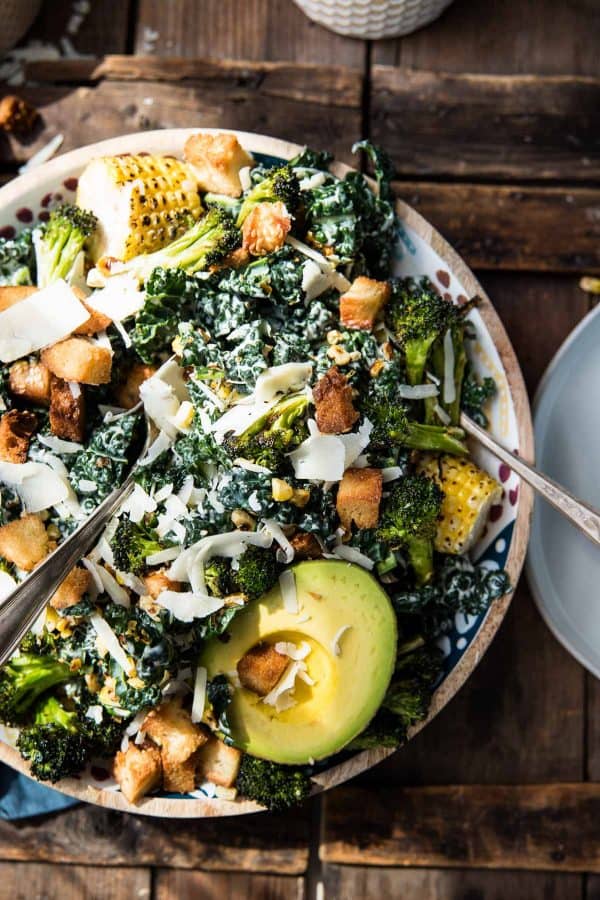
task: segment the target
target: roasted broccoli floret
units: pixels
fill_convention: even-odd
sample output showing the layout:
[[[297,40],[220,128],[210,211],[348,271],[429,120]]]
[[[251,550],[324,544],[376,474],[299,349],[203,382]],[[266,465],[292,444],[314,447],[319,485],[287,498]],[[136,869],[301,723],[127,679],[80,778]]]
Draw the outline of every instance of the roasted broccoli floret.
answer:
[[[143,282],[149,278],[156,268],[179,268],[191,273],[205,270],[219,262],[240,243],[240,234],[229,216],[221,209],[213,208],[200,218],[183,234],[165,247],[150,254],[142,254],[115,268],[115,274],[129,272]]]
[[[97,220],[94,215],[73,205],[63,204],[52,211],[48,221],[35,241],[38,287],[44,287],[61,278],[66,278],[70,272],[78,255],[82,251],[87,240],[97,228]]]
[[[386,308],[386,322],[404,352],[407,377],[410,384],[415,385],[422,382],[430,352],[434,342],[444,334],[462,314],[461,309],[437,294],[426,278],[418,282],[410,278],[392,281],[392,297]]]
[[[283,811],[302,802],[309,795],[311,787],[310,779],[303,769],[299,767],[281,765],[245,754],[242,760],[236,784],[239,792],[245,797],[255,801],[273,811]]]
[[[115,568],[120,571],[139,575],[147,568],[146,557],[163,549],[155,531],[147,525],[133,523],[128,516],[123,516],[120,520],[118,526],[110,544],[113,551]]]
[[[270,171],[265,178],[252,188],[243,201],[236,222],[237,226],[241,227],[248,216],[257,204],[264,202],[273,202],[282,201],[290,214],[294,214],[299,205],[300,199],[300,189],[298,179],[290,165],[285,165]]]
[[[115,753],[121,739],[122,725],[112,722],[97,724],[89,718],[79,715],[77,710],[67,710],[54,696],[43,699],[36,709],[32,724],[22,729],[18,739],[18,747],[23,757],[30,761],[32,773],[39,779],[55,782],[82,770],[90,759],[97,756],[109,757]]]
[[[220,597],[224,597],[233,592],[231,588],[232,579],[231,564],[230,560],[223,557],[213,557],[204,567],[204,576],[206,585],[209,591],[213,596]]]
[[[443,496],[442,492],[434,481],[422,475],[408,475],[403,478],[393,490],[385,504],[377,534],[378,538],[393,548],[406,547],[418,585],[424,584],[429,581],[433,573],[433,544]]]
[[[430,705],[433,687],[441,673],[443,654],[436,646],[428,646],[406,653],[399,652],[395,672],[383,702],[382,706],[400,718],[406,729],[426,717]]]
[[[252,460],[270,469],[277,470],[282,466],[284,455],[295,449],[307,436],[306,415],[309,401],[305,394],[294,394],[284,398],[277,403],[240,435],[228,435],[222,445],[231,459],[240,457]]]
[[[278,578],[279,570],[275,555],[271,550],[250,545],[239,558],[239,567],[234,574],[235,584],[238,590],[247,596],[249,601],[257,599],[273,587]]]
[[[0,721],[9,724],[17,724],[23,721],[30,708],[40,696],[51,688],[72,678],[72,673],[67,665],[50,656],[29,652],[14,657],[6,663],[0,672]]]
[[[375,448],[389,447],[390,443],[411,449],[435,452],[442,452],[458,455],[467,455],[468,450],[463,440],[464,432],[459,428],[423,424],[410,418],[408,405],[392,394],[386,396],[380,391],[370,390],[361,406],[362,412],[372,424],[371,444]]]

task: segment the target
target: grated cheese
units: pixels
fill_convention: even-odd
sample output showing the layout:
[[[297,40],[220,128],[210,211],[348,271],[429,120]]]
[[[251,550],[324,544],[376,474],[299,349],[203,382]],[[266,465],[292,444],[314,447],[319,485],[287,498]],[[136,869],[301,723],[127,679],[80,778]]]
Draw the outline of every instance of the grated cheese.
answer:
[[[90,621],[96,632],[99,640],[102,646],[128,676],[135,674],[135,666],[132,665],[113,630],[102,616],[95,612],[90,615]]]
[[[331,647],[332,651],[335,656],[340,656],[341,652],[340,641],[342,637],[352,626],[348,624],[341,626],[335,634],[331,641]]]
[[[456,393],[454,376],[455,364],[455,357],[452,336],[450,329],[448,329],[444,337],[443,345],[444,357],[444,368],[443,391],[442,396],[444,404],[451,404],[455,401]]]
[[[291,614],[298,614],[299,608],[294,572],[289,568],[280,574],[279,579],[279,585],[284,607],[287,612]]]
[[[194,684],[194,689],[191,713],[191,722],[196,723],[202,721],[204,711],[206,695],[207,675],[207,671],[205,667],[197,666]]]

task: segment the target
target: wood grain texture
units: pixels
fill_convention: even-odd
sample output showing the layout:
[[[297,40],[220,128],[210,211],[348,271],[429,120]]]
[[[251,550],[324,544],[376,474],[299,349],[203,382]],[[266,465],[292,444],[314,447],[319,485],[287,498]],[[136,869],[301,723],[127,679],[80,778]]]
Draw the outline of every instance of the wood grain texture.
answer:
[[[371,132],[373,139],[386,147],[396,163],[400,177],[435,176],[470,178],[479,177],[504,180],[561,179],[568,182],[598,180],[600,174],[600,78],[564,77],[461,75],[374,66],[371,78]]]
[[[6,863],[0,863],[0,896],[12,900],[151,900],[151,870],[125,867],[100,869],[90,866],[74,866],[31,863]]]
[[[43,3],[40,12],[26,39],[40,40],[58,45],[61,38],[65,37],[69,39],[77,52],[82,54],[121,53],[127,51],[128,25],[129,14],[132,0],[93,0],[87,13],[78,29],[75,33],[71,33],[68,28],[74,9],[73,0],[54,0],[50,3]]]
[[[303,879],[276,875],[259,875],[249,876],[237,873],[209,873],[198,871],[160,870],[156,873],[154,887],[154,900],[231,900],[295,900],[303,900],[305,895]]]
[[[600,30],[600,5],[594,0],[523,0],[518,3],[507,0],[456,0],[440,18],[429,26],[403,38],[376,42],[373,47],[374,62],[434,69],[438,71],[497,73],[518,73],[599,75],[597,37]]]
[[[580,896],[582,879],[580,875],[515,872],[463,871],[436,869],[371,868],[362,866],[344,866],[326,865],[323,873],[324,895],[327,900],[364,900],[370,898],[381,900],[508,900],[574,900]]]
[[[565,272],[600,271],[600,190],[588,188],[530,187],[469,184],[439,184],[427,182],[398,182],[395,186],[397,193],[435,225],[473,268]]]
[[[309,810],[297,810],[293,816],[264,815],[205,820],[200,819],[176,820],[143,818],[85,805],[68,810],[56,815],[15,823],[0,820],[0,860],[35,861],[83,864],[93,861],[94,866],[151,866],[232,870],[242,872],[275,872],[288,875],[298,875],[304,872],[308,863]]]
[[[365,42],[339,36],[313,23],[289,0],[248,0],[242,3],[236,0],[174,0],[139,0],[135,53],[146,53],[151,47],[157,55],[172,55],[176,53],[187,57],[240,58],[263,60],[286,60],[329,64],[333,62],[362,68],[365,60]],[[147,40],[151,32],[156,32],[156,40]]]
[[[365,865],[426,866],[542,870],[572,872],[600,872],[600,849],[597,826],[600,809],[600,784],[573,783],[523,786],[451,786],[412,788],[391,788],[388,784],[369,788],[345,787],[324,797],[324,824],[320,855],[325,862]]]

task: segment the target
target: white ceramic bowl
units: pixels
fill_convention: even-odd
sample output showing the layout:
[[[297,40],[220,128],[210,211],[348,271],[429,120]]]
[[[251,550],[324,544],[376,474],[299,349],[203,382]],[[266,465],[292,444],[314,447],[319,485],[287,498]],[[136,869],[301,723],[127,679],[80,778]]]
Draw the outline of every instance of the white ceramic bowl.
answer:
[[[472,362],[479,374],[493,375],[499,388],[491,413],[491,432],[512,449],[517,449],[525,460],[533,457],[532,427],[528,400],[518,363],[503,327],[483,289],[461,259],[427,221],[405,203],[398,200],[399,225],[394,267],[396,274],[427,275],[449,299],[456,300],[479,295],[482,301],[471,317],[478,333],[473,345]],[[73,201],[79,175],[89,160],[102,155],[145,151],[157,154],[181,155],[185,140],[199,129],[173,129],[122,136],[67,153],[18,178],[0,190],[0,234],[6,234],[47,215],[47,206],[54,196]],[[474,448],[479,463],[504,483],[505,497],[501,505],[493,508],[486,532],[473,552],[476,559],[484,560],[490,568],[505,568],[516,586],[526,552],[532,503],[529,491],[494,458]],[[258,807],[252,802],[211,799],[196,791],[194,796],[159,795],[146,798],[136,807],[130,806],[111,780],[97,772],[86,772],[79,778],[63,779],[56,788],[79,799],[120,810],[167,817],[223,816],[257,811]],[[485,614],[474,616],[457,615],[452,628],[441,641],[445,654],[445,676],[434,695],[428,718],[413,729],[410,736],[417,732],[450,700],[478,663],[498,628],[510,603],[510,594],[494,602]],[[389,748],[362,752],[319,772],[313,779],[316,792],[339,784],[391,755]],[[273,163],[294,157],[301,148],[297,145],[245,132],[232,132],[256,158]],[[0,760],[29,775],[28,766],[14,747],[15,732],[4,728],[0,732]],[[338,163],[331,168],[342,177],[350,168]]]
[[[453,0],[293,0],[307,16],[316,22],[341,35],[358,38],[374,40],[395,37],[411,33],[435,20],[450,4]]]

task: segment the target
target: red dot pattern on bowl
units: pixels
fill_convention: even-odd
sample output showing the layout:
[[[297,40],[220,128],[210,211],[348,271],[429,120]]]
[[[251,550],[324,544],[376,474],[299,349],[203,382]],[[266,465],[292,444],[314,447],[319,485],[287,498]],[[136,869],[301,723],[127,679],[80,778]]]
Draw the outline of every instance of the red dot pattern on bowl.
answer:
[[[492,522],[498,521],[502,515],[503,509],[502,505],[494,505],[490,508],[489,519]]]
[[[436,276],[438,280],[446,289],[449,288],[450,282],[450,276],[448,272],[444,270],[440,270],[436,272]]]
[[[78,182],[78,177],[70,177],[63,181],[64,187],[68,190],[74,192],[77,190]]]
[[[34,216],[32,210],[27,207],[20,207],[16,212],[16,218],[21,222],[25,224],[30,224],[33,220]]]
[[[4,227],[0,228],[0,238],[9,240],[15,238],[16,231],[14,227],[9,225]]]
[[[509,501],[512,506],[515,506],[517,502],[518,496],[518,486],[517,486],[509,491]]]
[[[499,477],[501,482],[504,483],[510,478],[511,473],[511,469],[504,463],[502,463],[499,468]]]

